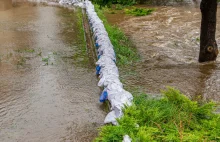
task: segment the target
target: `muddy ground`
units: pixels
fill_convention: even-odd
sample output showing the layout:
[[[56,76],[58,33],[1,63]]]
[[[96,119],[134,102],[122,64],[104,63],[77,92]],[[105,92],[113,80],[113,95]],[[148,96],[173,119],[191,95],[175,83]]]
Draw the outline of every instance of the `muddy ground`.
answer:
[[[129,37],[136,47],[141,56],[141,61],[132,67],[131,70],[135,70],[134,75],[122,74],[126,85],[135,87],[140,86],[143,91],[150,94],[158,94],[161,90],[166,88],[166,86],[171,86],[176,88],[188,96],[193,99],[198,99],[220,101],[220,57],[218,57],[216,62],[202,64],[198,63],[200,28],[201,18],[200,9],[194,5],[189,6],[182,6],[152,7],[157,9],[149,16],[135,17],[123,14],[123,11],[116,11],[116,14],[112,14],[106,13],[107,18],[110,23],[118,25],[126,34]],[[216,40],[220,46],[220,7],[218,7],[218,12],[217,17],[218,21],[217,27]],[[142,6],[140,7],[150,8],[146,6]]]
[[[15,5],[10,9],[4,11],[0,11],[0,141],[5,142],[89,142],[96,137],[98,129],[103,123],[106,113],[102,104],[98,101],[100,90],[97,86],[97,79],[94,70],[94,64],[90,64],[85,49],[85,45],[82,41],[82,35],[79,30],[80,30],[77,19],[77,10],[71,10],[55,7],[49,7],[45,5],[27,4],[20,3]]]

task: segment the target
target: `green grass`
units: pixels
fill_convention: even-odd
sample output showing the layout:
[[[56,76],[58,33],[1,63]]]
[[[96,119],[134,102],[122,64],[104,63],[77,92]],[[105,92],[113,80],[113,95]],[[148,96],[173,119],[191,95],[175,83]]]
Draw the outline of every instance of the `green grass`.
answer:
[[[118,119],[119,126],[115,126],[109,125],[103,126],[100,130],[99,136],[93,141],[98,142],[122,142],[123,136],[127,134],[131,137],[133,142],[148,142],[167,141],[177,142],[186,141],[190,142],[207,141],[220,141],[220,115],[214,113],[214,111],[216,104],[212,103],[200,104],[194,101],[192,101],[178,91],[172,88],[167,89],[169,90],[164,91],[162,99],[151,99],[148,95],[144,94],[135,94],[134,104],[124,110],[124,116],[120,119]]]
[[[47,57],[42,58],[42,61],[45,62],[45,65],[49,65],[49,59],[50,57],[49,56]]]
[[[122,66],[126,65],[130,65],[139,60],[140,58],[138,54],[136,49],[122,31],[117,27],[109,24],[104,14],[104,9],[100,10],[99,7],[100,6],[95,5],[95,8],[98,15],[103,22],[105,26],[107,33],[108,31],[109,37],[110,39],[114,47],[114,48],[116,55],[117,61],[117,65]]]
[[[43,63],[44,62],[48,62],[49,61],[49,57],[44,57],[46,58],[42,58]]]
[[[149,15],[154,11],[156,10],[154,9],[140,8],[134,7],[131,9],[125,9],[125,13],[128,14],[136,16],[142,16]]]

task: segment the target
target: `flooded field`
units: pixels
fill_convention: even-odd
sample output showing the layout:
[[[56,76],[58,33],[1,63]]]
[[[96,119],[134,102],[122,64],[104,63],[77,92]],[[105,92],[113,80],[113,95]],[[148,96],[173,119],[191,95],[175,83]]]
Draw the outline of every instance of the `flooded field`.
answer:
[[[20,4],[20,3],[9,9],[4,11],[0,11],[0,100],[0,141],[5,142],[87,142],[91,141],[97,134],[97,128],[101,126],[106,114],[103,107],[98,101],[100,90],[96,85],[97,79],[94,73],[94,66],[88,60],[85,52],[85,44],[83,44],[79,26],[77,26],[78,21],[77,10],[71,11],[62,8],[54,7],[49,7],[44,5],[28,4]]]
[[[200,26],[201,18],[200,9],[194,5],[190,6],[177,6],[173,7],[169,6],[165,7],[155,7],[156,11],[151,15],[140,17],[125,16],[122,11],[118,11],[119,14],[106,14],[107,18],[110,23],[118,25],[134,43],[142,57],[142,61],[133,67],[130,67],[135,70],[137,74],[135,75],[123,75],[126,76],[130,76],[125,78],[126,82],[124,82],[130,86],[141,86],[144,91],[151,94],[160,93],[160,90],[165,88],[167,86],[172,86],[180,90],[185,94],[193,99],[198,99],[220,101],[220,57],[218,57],[216,62],[212,63],[200,64],[198,62],[200,35]],[[218,9],[218,19],[216,39],[220,46],[220,6]]]

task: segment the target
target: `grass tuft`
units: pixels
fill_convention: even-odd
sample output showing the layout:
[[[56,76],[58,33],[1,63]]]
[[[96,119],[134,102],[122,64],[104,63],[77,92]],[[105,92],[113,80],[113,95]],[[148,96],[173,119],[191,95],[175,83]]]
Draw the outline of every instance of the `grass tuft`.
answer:
[[[21,53],[34,53],[36,51],[33,49],[29,48],[25,48],[23,49],[19,49],[15,50],[16,52]]]
[[[155,12],[155,9],[151,9],[141,8],[134,7],[131,9],[125,9],[125,13],[128,14],[136,16],[141,16],[150,15],[154,10]]]

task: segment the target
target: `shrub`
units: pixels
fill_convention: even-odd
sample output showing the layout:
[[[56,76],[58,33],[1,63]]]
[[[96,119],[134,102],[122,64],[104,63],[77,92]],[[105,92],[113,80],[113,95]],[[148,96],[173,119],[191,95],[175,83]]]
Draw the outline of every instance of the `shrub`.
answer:
[[[214,113],[215,104],[211,102],[201,105],[194,101],[192,101],[178,91],[172,88],[170,88],[163,92],[163,99],[151,99],[148,95],[144,94],[139,95],[135,97],[133,105],[124,109],[124,116],[118,120],[119,126],[103,126],[100,130],[99,137],[94,141],[99,142],[115,142],[122,141],[124,135],[128,134],[134,142],[163,141],[215,141],[220,141],[220,115]]]

